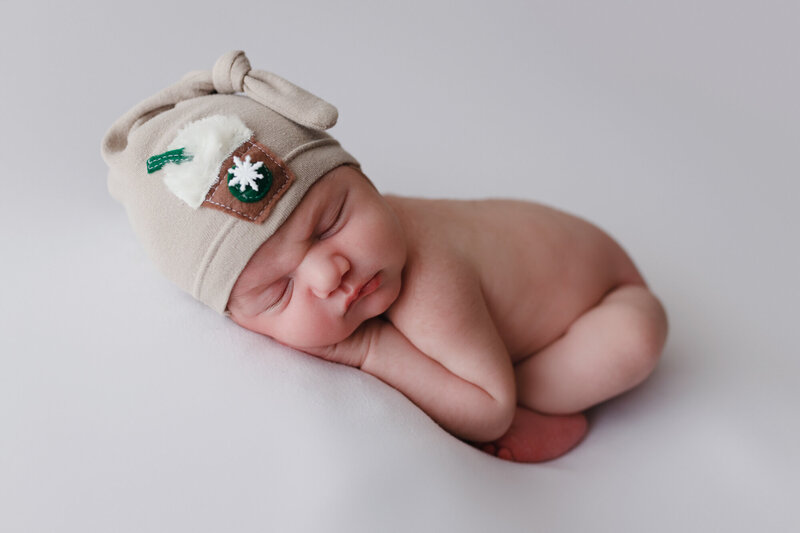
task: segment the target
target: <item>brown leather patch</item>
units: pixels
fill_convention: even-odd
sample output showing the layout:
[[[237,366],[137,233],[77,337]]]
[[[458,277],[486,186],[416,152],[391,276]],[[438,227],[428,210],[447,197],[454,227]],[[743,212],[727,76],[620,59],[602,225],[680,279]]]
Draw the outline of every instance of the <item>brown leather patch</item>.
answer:
[[[265,146],[252,138],[239,146],[223,163],[218,176],[218,180],[209,191],[202,205],[208,207],[220,210],[238,218],[256,223],[262,223],[269,215],[274,205],[293,182],[295,177],[282,161]],[[243,161],[248,155],[252,164],[261,161],[270,171],[272,175],[272,182],[266,195],[261,199],[255,202],[243,202],[233,196],[228,187],[228,171],[234,164],[234,155]]]

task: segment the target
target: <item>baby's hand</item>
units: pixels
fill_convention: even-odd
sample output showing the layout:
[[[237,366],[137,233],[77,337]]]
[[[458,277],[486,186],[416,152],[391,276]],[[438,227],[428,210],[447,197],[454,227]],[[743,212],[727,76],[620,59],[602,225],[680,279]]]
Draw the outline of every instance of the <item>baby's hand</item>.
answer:
[[[381,318],[374,318],[366,321],[348,337],[339,343],[325,346],[311,347],[294,347],[297,349],[329,361],[355,367],[360,368],[366,359],[372,341],[379,331],[386,324]]]

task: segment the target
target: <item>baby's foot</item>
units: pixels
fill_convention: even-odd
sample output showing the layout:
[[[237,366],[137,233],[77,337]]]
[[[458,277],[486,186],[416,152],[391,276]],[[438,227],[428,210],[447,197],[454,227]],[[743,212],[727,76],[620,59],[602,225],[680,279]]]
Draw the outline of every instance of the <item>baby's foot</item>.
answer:
[[[506,460],[518,462],[541,462],[554,459],[564,454],[578,444],[583,438],[587,431],[587,423],[586,418],[583,414],[565,415],[546,415],[521,407],[517,407],[513,422],[507,433],[492,443],[478,444],[479,448],[486,452]]]

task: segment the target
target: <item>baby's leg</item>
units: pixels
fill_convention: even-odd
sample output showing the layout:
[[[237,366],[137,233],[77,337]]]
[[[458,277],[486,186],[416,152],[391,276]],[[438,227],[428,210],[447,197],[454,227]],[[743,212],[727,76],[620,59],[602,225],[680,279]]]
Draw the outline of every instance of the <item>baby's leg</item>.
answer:
[[[587,430],[587,424],[585,416],[581,414],[562,416],[544,415],[522,407],[517,408],[511,427],[501,438],[491,443],[475,445],[483,450],[502,459],[526,463],[547,461],[563,455],[579,443],[585,435]]]
[[[654,369],[666,339],[667,321],[665,312],[658,299],[643,285],[622,285],[608,293],[598,305],[584,313],[572,324],[564,335],[532,356],[518,363],[515,368],[519,404],[544,413],[559,414],[578,413],[593,405],[617,395],[633,387],[645,379]]]

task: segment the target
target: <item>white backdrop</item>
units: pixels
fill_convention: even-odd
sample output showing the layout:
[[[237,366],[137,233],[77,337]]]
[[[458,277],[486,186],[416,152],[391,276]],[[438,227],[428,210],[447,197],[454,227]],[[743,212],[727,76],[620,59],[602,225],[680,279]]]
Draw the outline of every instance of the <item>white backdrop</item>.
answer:
[[[793,2],[320,2],[103,2],[25,3],[0,0],[1,105],[0,160],[6,169],[0,212],[2,297],[0,301],[0,531],[62,531],[796,531],[800,433],[798,418],[798,228],[800,112],[799,5]],[[504,196],[538,200],[587,217],[621,241],[668,309],[672,329],[661,365],[639,389],[590,411],[590,436],[572,453],[545,465],[516,465],[491,458],[453,439],[398,393],[368,375],[306,357],[239,328],[181,294],[157,274],[134,239],[121,207],[108,198],[98,144],[107,126],[130,106],[194,69],[210,69],[218,56],[231,49],[245,49],[254,67],[274,71],[337,105],[341,118],[332,132],[385,192],[438,197]]]

